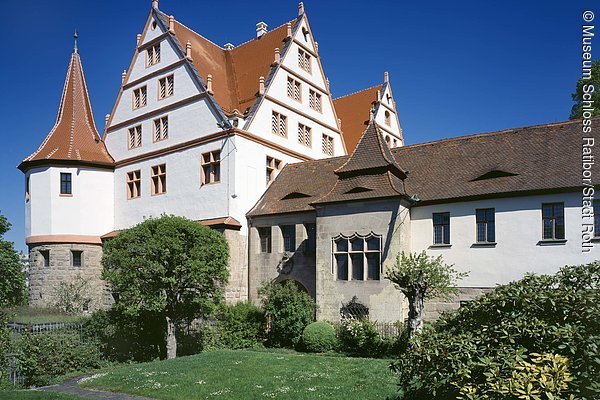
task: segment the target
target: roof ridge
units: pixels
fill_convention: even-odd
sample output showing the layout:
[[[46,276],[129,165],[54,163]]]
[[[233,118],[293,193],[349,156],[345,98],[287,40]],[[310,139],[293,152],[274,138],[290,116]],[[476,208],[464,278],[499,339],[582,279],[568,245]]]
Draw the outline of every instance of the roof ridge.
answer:
[[[581,120],[570,120],[566,121],[561,121],[543,124],[530,125],[504,129],[495,131],[477,133],[439,139],[426,142],[402,146],[392,149],[395,151],[400,151],[404,148],[410,148],[435,144],[441,142],[447,142],[463,140],[469,138],[480,138],[480,137],[504,134],[516,133],[529,128],[539,128],[553,126],[567,125],[581,122]],[[596,116],[591,119],[600,119],[600,116]]]
[[[182,26],[187,29],[191,32],[205,40],[218,48],[223,51],[226,51],[225,48],[220,46],[213,41],[200,34],[177,19],[173,19]],[[170,15],[168,15],[161,11],[159,11],[167,20],[167,22],[170,17]]]
[[[362,89],[358,90],[354,92],[349,93],[333,99],[333,101],[334,101],[347,97],[363,92],[369,90],[373,89],[377,87],[380,87],[384,84],[377,84],[379,85],[375,85]]]
[[[263,35],[267,35],[271,33],[289,23],[292,23],[297,22],[298,18],[296,18],[289,21],[283,23],[272,29],[268,31]],[[256,37],[255,37],[241,43],[233,48],[232,50],[238,49],[239,48],[257,39]]]

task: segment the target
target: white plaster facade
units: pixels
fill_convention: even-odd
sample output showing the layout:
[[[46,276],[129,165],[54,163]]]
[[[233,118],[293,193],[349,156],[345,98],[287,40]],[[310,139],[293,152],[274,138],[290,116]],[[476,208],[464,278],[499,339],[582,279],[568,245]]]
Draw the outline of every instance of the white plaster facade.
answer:
[[[589,263],[597,259],[599,254],[597,249],[587,252],[582,252],[582,210],[580,193],[560,193],[544,195],[502,198],[415,207],[411,208],[411,251],[420,252],[424,250],[431,256],[442,255],[445,262],[452,264],[460,271],[469,271],[469,276],[459,283],[465,287],[492,287],[522,278],[524,273],[555,274],[561,266]],[[542,240],[542,203],[564,203],[565,243],[551,243],[545,244]],[[476,228],[475,209],[495,208],[495,227],[496,245],[489,247],[476,247]],[[450,247],[433,247],[433,230],[432,213],[450,212]]]

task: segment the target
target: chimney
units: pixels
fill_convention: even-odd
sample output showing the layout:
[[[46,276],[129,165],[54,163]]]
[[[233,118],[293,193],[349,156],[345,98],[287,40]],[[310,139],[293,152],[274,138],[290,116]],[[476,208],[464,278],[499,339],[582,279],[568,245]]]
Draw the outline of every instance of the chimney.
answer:
[[[169,17],[169,28],[170,32],[174,33],[175,32],[174,25],[174,16],[172,15],[170,16]]]
[[[280,61],[280,50],[279,48],[275,48],[274,51],[274,63],[272,64],[278,64]]]
[[[256,26],[256,37],[259,38],[263,36],[263,35],[267,33],[267,29],[268,27],[266,23],[261,21],[262,22],[257,23]]]
[[[305,11],[304,10],[304,6],[303,2],[299,2],[298,7],[298,16],[302,16],[303,15]]]
[[[141,34],[137,34],[137,40],[136,38],[137,42],[136,43],[138,47],[139,47],[141,40],[142,36]]]
[[[260,76],[259,81],[259,94],[262,95],[264,94],[265,90],[265,80],[264,76]]]
[[[212,85],[212,74],[208,74],[207,77],[207,92],[212,95],[213,94]]]
[[[191,46],[191,42],[188,40],[186,44],[186,57],[191,60],[192,58]]]
[[[154,9],[158,9],[158,2],[159,4],[158,0],[152,0],[152,6]]]
[[[387,83],[389,82],[389,74],[386,70],[384,73],[384,82]]]
[[[292,33],[292,26],[290,22],[288,22],[286,26],[287,26],[287,33],[286,37],[287,39],[291,39]]]
[[[378,101],[381,100],[381,91],[379,90],[377,90],[376,95],[376,97]]]
[[[122,76],[122,84],[124,84],[126,79],[127,73],[127,71],[125,70],[123,70],[122,74],[121,78]]]
[[[228,42],[224,46],[225,50],[233,50],[234,46],[233,44]]]

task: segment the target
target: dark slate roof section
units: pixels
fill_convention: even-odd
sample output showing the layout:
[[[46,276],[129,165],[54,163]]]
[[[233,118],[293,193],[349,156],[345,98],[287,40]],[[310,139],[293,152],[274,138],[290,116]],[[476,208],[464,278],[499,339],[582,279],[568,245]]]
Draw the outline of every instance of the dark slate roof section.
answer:
[[[372,120],[366,129],[349,159],[344,165],[335,171],[338,175],[342,176],[350,174],[362,173],[366,171],[381,170],[390,170],[396,175],[404,178],[405,174],[398,165],[377,126]]]
[[[420,205],[486,198],[495,198],[549,192],[579,191],[582,186],[582,123],[578,120],[519,128],[447,139],[393,149],[392,153],[397,161],[407,171],[408,177],[404,180],[405,192],[410,196],[416,194],[421,201],[415,205]],[[347,162],[348,156],[287,165],[247,216],[253,216],[314,210],[311,205],[321,196],[330,192],[338,180],[335,171]],[[516,175],[480,180],[473,180],[493,170],[507,172]],[[594,128],[591,134],[596,142],[600,142],[600,117],[594,117],[592,123]],[[312,197],[280,201],[285,196],[294,191],[299,191]],[[600,164],[594,164],[592,168],[593,185],[600,185]],[[363,187],[376,186],[368,182],[360,182]],[[363,194],[367,199],[370,192],[354,193]]]

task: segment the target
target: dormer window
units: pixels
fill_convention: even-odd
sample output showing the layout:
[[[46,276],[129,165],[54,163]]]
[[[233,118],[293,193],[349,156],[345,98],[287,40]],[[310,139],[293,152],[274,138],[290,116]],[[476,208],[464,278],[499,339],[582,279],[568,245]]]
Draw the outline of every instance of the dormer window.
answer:
[[[147,48],[147,62],[146,66],[149,67],[158,64],[160,61],[160,43]]]
[[[311,65],[311,56],[305,51],[301,49],[298,49],[298,63],[299,67],[309,73],[311,73],[312,70]]]
[[[146,85],[141,87],[133,90],[133,109],[137,109],[141,107],[146,106],[147,102],[147,89]]]

